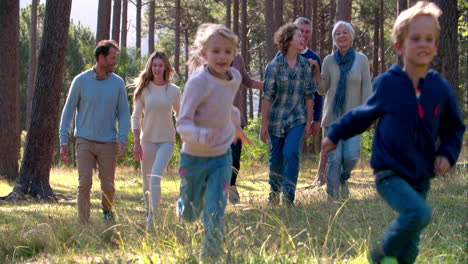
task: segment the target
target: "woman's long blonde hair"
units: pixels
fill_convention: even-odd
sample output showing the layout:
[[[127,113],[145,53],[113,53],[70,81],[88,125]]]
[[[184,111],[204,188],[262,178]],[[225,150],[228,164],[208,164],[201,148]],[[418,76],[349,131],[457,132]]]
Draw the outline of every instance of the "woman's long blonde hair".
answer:
[[[201,55],[201,51],[206,48],[206,45],[210,38],[215,35],[218,34],[232,42],[237,52],[237,48],[238,38],[236,34],[235,34],[225,26],[221,24],[205,23],[198,27],[195,40],[192,47],[190,51],[190,58],[187,63],[190,73],[194,72],[197,68],[203,65],[204,61]]]
[[[135,87],[134,95],[133,97],[133,101],[136,101],[140,96],[144,88],[148,86],[149,82],[151,82],[154,78],[152,71],[152,64],[155,58],[160,58],[165,65],[164,75],[163,78],[168,84],[175,74],[175,70],[172,67],[167,56],[164,52],[157,51],[153,52],[147,61],[144,70],[140,72],[137,78],[134,79],[131,86]]]

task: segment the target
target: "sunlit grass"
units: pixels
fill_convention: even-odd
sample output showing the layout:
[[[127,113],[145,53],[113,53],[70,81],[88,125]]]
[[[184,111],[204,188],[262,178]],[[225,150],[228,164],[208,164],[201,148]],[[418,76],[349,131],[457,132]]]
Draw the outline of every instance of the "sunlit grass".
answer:
[[[179,180],[175,168],[170,168],[162,182],[162,200],[159,213],[155,220],[154,230],[146,231],[145,208],[142,198],[140,171],[127,168],[118,168],[116,178],[116,195],[115,208],[118,221],[113,225],[108,225],[101,219],[99,181],[95,174],[93,182],[91,224],[87,226],[78,226],[76,216],[76,193],[78,181],[76,170],[56,168],[51,172],[51,184],[55,191],[70,199],[51,204],[47,203],[20,202],[16,204],[0,203],[0,263],[198,263],[204,234],[201,220],[194,223],[184,223],[175,217],[175,203],[179,194]],[[324,187],[298,191],[295,208],[268,208],[266,201],[269,188],[267,166],[256,165],[242,168],[238,181],[238,188],[241,195],[241,204],[235,207],[228,205],[226,212],[225,238],[223,263],[366,263],[365,256],[368,247],[377,241],[395,214],[376,194],[371,171],[360,165],[354,172],[350,182],[351,196],[347,201],[332,202],[327,199]],[[467,263],[468,221],[468,182],[466,169],[461,169],[451,175],[435,179],[428,199],[433,211],[433,221],[422,235],[420,255],[416,263]],[[304,163],[300,173],[298,187],[304,186],[312,182],[316,173],[314,164]],[[0,196],[8,194],[12,186],[2,181],[0,185]]]

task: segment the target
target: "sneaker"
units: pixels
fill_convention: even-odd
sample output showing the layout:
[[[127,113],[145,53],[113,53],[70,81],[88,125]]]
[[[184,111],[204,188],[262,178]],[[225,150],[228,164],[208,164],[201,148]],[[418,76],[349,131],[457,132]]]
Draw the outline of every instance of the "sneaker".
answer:
[[[268,198],[268,204],[269,206],[273,206],[274,207],[279,206],[280,201],[279,194],[278,192],[272,191],[271,191]]]
[[[240,203],[240,197],[236,186],[234,185],[233,185],[228,188],[228,198],[229,202],[233,205]]]
[[[340,198],[343,199],[348,199],[350,194],[348,182],[347,181],[345,182],[340,183]]]
[[[389,256],[385,256],[385,255],[382,248],[380,247],[378,247],[368,252],[367,258],[370,264],[398,264],[398,262],[397,258]]]
[[[103,219],[106,221],[114,222],[115,220],[115,216],[113,212],[111,211],[103,211]]]
[[[282,198],[283,204],[283,206],[285,206],[289,208],[291,208],[295,207],[294,201],[284,196],[282,197],[283,199]]]

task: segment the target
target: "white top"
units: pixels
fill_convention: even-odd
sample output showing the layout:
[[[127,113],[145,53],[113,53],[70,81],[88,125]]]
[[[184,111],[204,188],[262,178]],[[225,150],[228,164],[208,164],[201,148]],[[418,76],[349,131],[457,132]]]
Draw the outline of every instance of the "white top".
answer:
[[[173,142],[175,139],[175,129],[172,117],[172,110],[178,115],[180,104],[181,93],[179,87],[173,84],[171,84],[160,86],[150,82],[148,86],[144,88],[138,99],[134,103],[134,108],[131,119],[132,130],[140,130],[140,139],[143,141],[155,143],[162,142]]]
[[[209,73],[206,67],[199,67],[190,77],[185,86],[179,117],[177,121],[177,129],[183,141],[182,152],[195,156],[202,157],[214,157],[226,153],[234,138],[235,133],[234,122],[240,127],[240,116],[238,111],[233,105],[234,98],[241,82],[241,74],[234,68],[230,66],[229,71],[233,80],[223,80],[215,77]],[[209,138],[213,135],[215,135],[210,145]]]

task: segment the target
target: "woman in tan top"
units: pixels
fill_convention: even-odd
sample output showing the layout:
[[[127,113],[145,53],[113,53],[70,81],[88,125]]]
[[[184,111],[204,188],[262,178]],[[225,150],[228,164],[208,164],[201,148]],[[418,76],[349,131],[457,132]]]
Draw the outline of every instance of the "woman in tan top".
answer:
[[[170,82],[171,77],[174,75],[174,71],[166,55],[162,52],[154,52],[147,61],[145,68],[134,81],[135,88],[134,97],[134,108],[132,116],[132,129],[134,133],[134,155],[135,159],[140,161],[143,181],[143,192],[147,210],[147,223],[148,227],[152,227],[154,217],[160,204],[161,190],[160,184],[162,176],[170,160],[173,153],[175,136],[175,129],[173,121],[173,112],[177,115],[179,111],[180,101],[181,95],[179,87]]]
[[[332,33],[333,41],[337,49],[334,53],[329,55],[324,59],[321,76],[323,81],[318,88],[319,94],[326,95],[325,99],[321,124],[326,133],[332,122],[337,120],[348,111],[364,103],[370,95],[372,91],[370,74],[367,57],[363,54],[356,51],[352,48],[352,43],[354,35],[354,30],[350,23],[339,21],[334,26]],[[358,160],[360,150],[361,136],[358,135],[342,142],[341,140],[335,151],[329,152],[326,178],[327,188],[327,192],[331,198],[336,199],[349,197],[349,192],[347,180],[350,178],[351,172]]]

